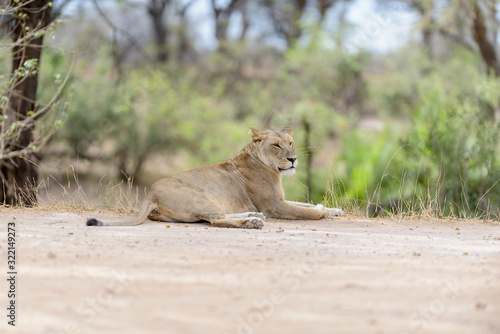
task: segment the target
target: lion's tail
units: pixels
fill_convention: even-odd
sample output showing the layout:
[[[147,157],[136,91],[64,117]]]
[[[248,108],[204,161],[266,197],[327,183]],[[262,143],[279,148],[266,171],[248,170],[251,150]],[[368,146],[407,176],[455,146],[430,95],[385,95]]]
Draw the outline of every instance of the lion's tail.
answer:
[[[132,226],[141,224],[147,217],[151,210],[153,205],[152,201],[147,197],[142,204],[139,215],[135,218],[123,221],[111,222],[103,222],[98,220],[94,218],[89,219],[86,223],[87,226]]]

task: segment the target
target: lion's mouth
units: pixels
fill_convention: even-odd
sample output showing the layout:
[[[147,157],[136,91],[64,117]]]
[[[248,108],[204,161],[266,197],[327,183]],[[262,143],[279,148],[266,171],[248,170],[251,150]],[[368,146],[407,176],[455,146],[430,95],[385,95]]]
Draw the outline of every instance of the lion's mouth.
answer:
[[[293,166],[290,167],[285,169],[278,167],[278,170],[281,172],[286,171],[293,170],[296,168]]]

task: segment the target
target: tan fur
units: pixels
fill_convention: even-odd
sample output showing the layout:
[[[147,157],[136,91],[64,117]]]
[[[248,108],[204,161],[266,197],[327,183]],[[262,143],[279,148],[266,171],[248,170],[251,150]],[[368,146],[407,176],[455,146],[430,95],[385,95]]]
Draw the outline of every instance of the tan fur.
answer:
[[[188,171],[156,181],[150,189],[137,218],[120,222],[101,222],[94,219],[88,221],[87,225],[139,225],[148,217],[154,220],[184,222],[208,221],[216,227],[262,228],[265,217],[288,219],[318,220],[328,215],[344,215],[340,209],[329,209],[319,205],[285,201],[282,186],[282,175],[294,174],[297,162],[293,146],[293,132],[288,127],[280,131],[268,130],[260,132],[251,127],[249,133],[252,139],[250,144],[230,160]]]

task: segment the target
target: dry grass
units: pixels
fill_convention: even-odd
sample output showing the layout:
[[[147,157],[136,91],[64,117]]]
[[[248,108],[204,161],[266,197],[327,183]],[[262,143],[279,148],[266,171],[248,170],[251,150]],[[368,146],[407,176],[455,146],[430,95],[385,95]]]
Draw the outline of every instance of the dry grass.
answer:
[[[410,184],[411,190],[411,196],[403,195],[408,192],[409,181],[405,180],[405,172],[401,179],[398,197],[389,203],[381,204],[381,186],[384,176],[373,190],[366,189],[366,201],[358,198],[350,198],[341,179],[331,170],[326,183],[326,191],[323,204],[331,206],[341,208],[352,216],[366,218],[380,216],[396,219],[474,219],[492,221],[500,221],[500,208],[492,208],[488,205],[486,210],[466,205],[459,205],[455,203],[449,203],[444,208],[438,195],[442,184],[442,180],[437,180],[435,185],[422,191],[417,184]],[[35,208],[44,210],[81,212],[101,210],[114,211],[126,213],[136,212],[146,194],[146,188],[134,185],[133,179],[129,177],[122,181],[117,181],[105,176],[101,177],[97,183],[81,182],[78,171],[78,167],[69,166],[66,173],[65,177],[58,177],[66,181],[59,181],[57,177],[46,173],[36,186],[35,198],[29,198],[28,192],[18,189],[19,194],[28,201],[38,203]]]
[[[133,178],[129,177],[125,180],[120,181],[112,180],[105,176],[101,177],[95,185],[82,182],[81,183],[77,169],[70,165],[67,174],[62,178],[66,181],[59,181],[57,177],[47,174],[35,185],[30,185],[31,189],[35,188],[36,192],[28,192],[16,186],[16,191],[23,200],[24,203],[37,203],[36,208],[41,210],[68,211],[80,212],[102,210],[125,212],[136,212],[145,195],[145,188],[142,192],[139,186],[134,185]]]
[[[422,190],[420,186],[416,184],[409,184],[403,176],[400,186],[397,198],[393,199],[388,203],[383,204],[381,200],[381,186],[384,176],[373,190],[365,189],[367,200],[362,200],[358,198],[350,198],[341,179],[331,172],[326,187],[326,193],[324,197],[324,203],[332,206],[341,208],[345,211],[353,214],[357,216],[368,217],[382,216],[397,219],[447,219],[468,219],[490,221],[500,221],[500,208],[492,208],[488,200],[486,209],[480,208],[479,206],[473,207],[469,205],[466,196],[462,196],[464,202],[461,204],[444,201],[439,196],[443,182],[443,180],[437,180],[434,185]],[[408,186],[411,186],[411,196],[405,196]]]

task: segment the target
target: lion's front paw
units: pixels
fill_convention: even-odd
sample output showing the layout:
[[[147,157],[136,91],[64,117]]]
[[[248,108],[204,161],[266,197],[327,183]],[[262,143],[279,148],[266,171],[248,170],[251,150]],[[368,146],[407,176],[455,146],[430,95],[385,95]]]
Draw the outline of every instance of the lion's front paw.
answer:
[[[253,218],[246,220],[242,225],[243,228],[256,229],[262,229],[262,228],[264,225],[264,221],[260,218]]]
[[[345,212],[340,209],[336,208],[327,208],[327,216],[333,217],[334,216],[344,216],[345,214]]]

